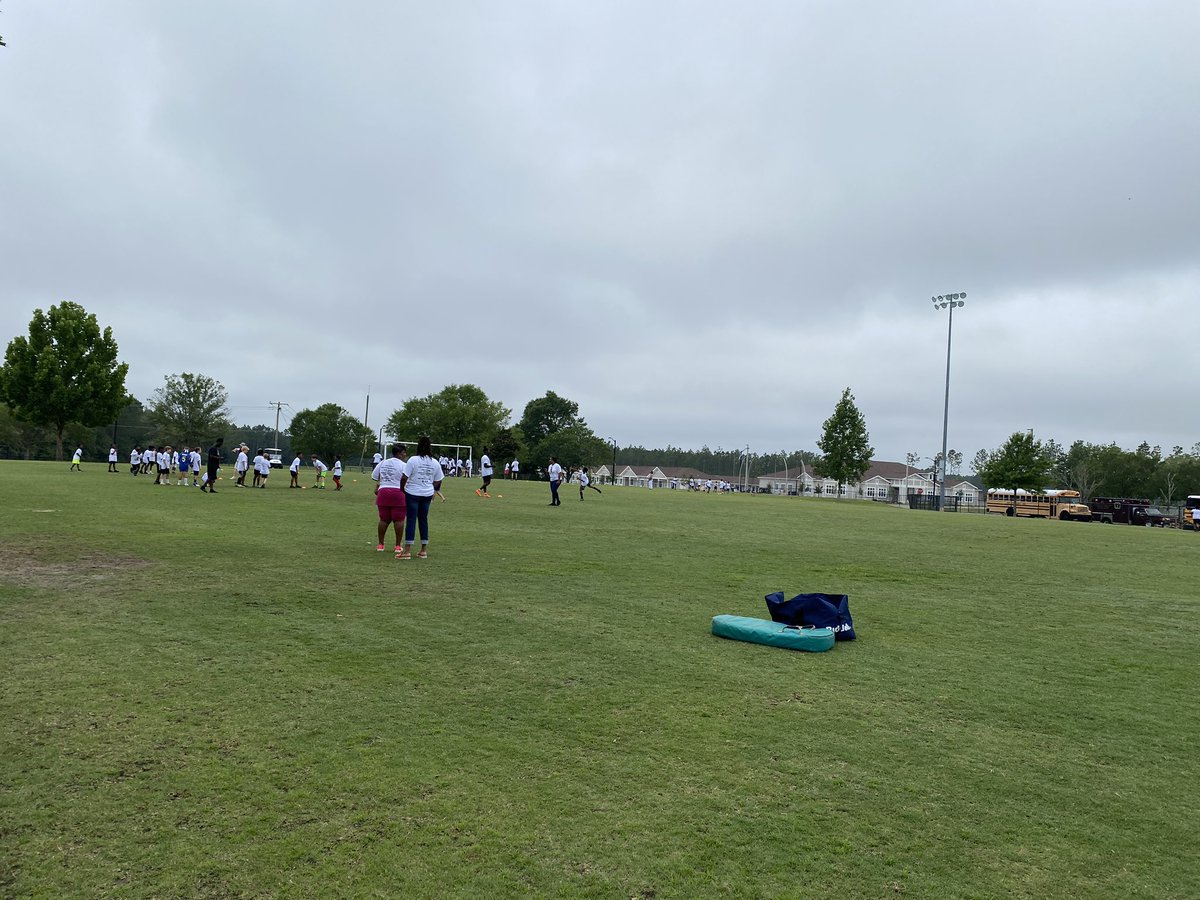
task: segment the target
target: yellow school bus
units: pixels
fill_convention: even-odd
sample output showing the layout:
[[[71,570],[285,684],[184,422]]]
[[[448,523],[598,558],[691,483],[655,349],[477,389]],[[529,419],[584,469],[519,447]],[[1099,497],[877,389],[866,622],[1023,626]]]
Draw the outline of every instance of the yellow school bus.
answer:
[[[1078,491],[1049,489],[1042,492],[992,488],[987,491],[987,512],[1003,514],[1007,516],[1050,518],[1063,520],[1091,521],[1091,511],[1083,501]]]
[[[1182,522],[1186,528],[1189,524],[1193,530],[1200,531],[1200,523],[1193,514],[1192,510],[1200,508],[1200,495],[1193,494],[1187,497],[1182,518]]]

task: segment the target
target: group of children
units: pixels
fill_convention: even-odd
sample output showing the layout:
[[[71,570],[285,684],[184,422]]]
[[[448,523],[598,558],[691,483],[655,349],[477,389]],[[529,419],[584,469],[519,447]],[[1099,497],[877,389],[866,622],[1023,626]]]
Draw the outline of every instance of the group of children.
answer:
[[[206,488],[208,479],[208,471],[202,471],[203,451],[200,447],[184,447],[177,449],[169,445],[161,446],[134,447],[129,456],[130,474],[135,476],[155,473],[154,485],[188,486]],[[251,460],[249,446],[243,443],[235,449],[233,465],[235,476],[233,486],[241,488],[266,488],[271,468],[271,459],[259,448]],[[331,468],[315,455],[311,462],[316,472],[316,488],[324,490],[326,475]],[[343,489],[341,480],[343,469],[340,456],[336,456],[332,469],[332,476],[337,492]],[[291,466],[291,488],[299,488],[298,477],[303,455],[298,453]],[[114,444],[109,453],[109,472],[116,472],[117,451]],[[78,469],[82,451],[76,451],[72,461],[72,469]],[[246,476],[252,472],[251,484],[247,484]]]
[[[177,485],[187,485],[190,477],[190,486],[200,486],[207,481],[207,473],[201,473],[202,451],[200,447],[176,449],[169,446],[160,446],[134,447],[130,454],[130,474],[135,476],[148,474],[153,471],[156,476],[154,485],[170,485],[177,476]],[[115,447],[110,450],[110,471],[115,471],[114,461]]]

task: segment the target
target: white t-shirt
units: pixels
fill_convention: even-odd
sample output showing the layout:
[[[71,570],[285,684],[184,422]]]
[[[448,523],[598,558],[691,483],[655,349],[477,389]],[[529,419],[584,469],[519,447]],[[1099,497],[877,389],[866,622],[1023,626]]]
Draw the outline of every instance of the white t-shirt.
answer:
[[[561,465],[555,462],[548,466],[548,474],[550,482],[557,482],[561,480],[563,471]]]
[[[324,473],[328,468],[326,464],[319,459],[313,459],[313,466],[316,470],[319,475]]]
[[[135,449],[130,452],[130,464],[135,465],[139,464],[141,460],[141,456],[140,452]]]
[[[290,472],[294,473],[298,473],[299,468],[302,463],[298,455],[294,459],[290,467]]]
[[[248,457],[245,451],[239,451],[235,464],[235,470],[242,473],[248,470]]]
[[[341,477],[343,469],[341,460],[336,460],[333,467],[333,475],[336,477]]]
[[[382,455],[378,452],[376,452],[373,457],[373,462],[376,467],[383,461]]]
[[[116,447],[111,447],[109,453],[109,462],[115,463],[118,459],[118,453]]]
[[[200,452],[194,449],[190,454],[190,461],[192,472],[199,472],[200,466]]]
[[[73,462],[79,462],[82,456],[82,452],[81,448],[77,448],[77,449],[74,453],[72,458]]]
[[[511,470],[514,474],[519,472],[519,460],[513,460],[511,464]]]
[[[392,457],[376,464],[371,475],[372,479],[380,484],[380,488],[391,488],[400,489],[402,477],[405,473],[405,462],[397,457]]]
[[[435,483],[440,482],[444,479],[444,473],[438,461],[430,457],[414,456],[408,460],[404,469],[408,479],[405,485],[406,493],[420,497],[433,496],[435,492]]]
[[[581,488],[587,487],[589,484],[589,477],[587,473],[580,471],[579,474],[579,483]]]
[[[480,468],[480,472],[483,477],[491,476],[493,473],[493,469],[490,457],[486,454],[481,455]]]

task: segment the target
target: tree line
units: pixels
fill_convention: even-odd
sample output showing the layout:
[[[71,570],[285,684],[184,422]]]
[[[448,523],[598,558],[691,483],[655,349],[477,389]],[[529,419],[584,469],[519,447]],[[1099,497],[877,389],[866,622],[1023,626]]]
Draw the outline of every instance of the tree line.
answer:
[[[118,348],[111,332],[77,304],[68,301],[34,313],[27,336],[17,336],[8,345],[0,375],[0,457],[63,460],[65,444],[82,447],[89,459],[106,459],[109,446],[115,442],[124,458],[134,445],[203,446],[220,434],[229,446],[244,442],[252,448],[277,446],[288,455],[297,452],[353,463],[375,451],[376,434],[348,411],[333,402],[297,411],[281,433],[266,425],[233,425],[226,388],[213,377],[197,373],[171,373],[144,403],[128,395],[124,384],[129,365],[118,361]],[[385,429],[391,436],[412,441],[426,433],[435,443],[468,447],[476,459],[486,446],[495,466],[519,459],[524,472],[534,472],[553,456],[567,466],[606,464],[693,468],[710,475],[733,478],[744,472],[751,478],[786,469],[806,469],[844,484],[859,481],[873,456],[865,421],[848,386],[823,426],[817,453],[805,450],[757,452],[742,449],[617,446],[596,434],[580,413],[579,404],[550,390],[526,403],[516,423],[512,411],[473,384],[452,384],[426,396],[410,398],[389,416]],[[1068,447],[1035,438],[1032,432],[1015,432],[1000,448],[978,451],[971,464],[986,486],[1038,490],[1050,487],[1077,489],[1083,496],[1147,497],[1169,503],[1200,489],[1200,441],[1187,451],[1177,446],[1168,453],[1144,443],[1132,451],[1077,440]],[[956,472],[963,462],[961,452],[949,450],[946,468]]]
[[[987,487],[1040,490],[1048,487],[1077,490],[1084,498],[1103,497],[1143,498],[1171,505],[1200,490],[1200,441],[1188,450],[1176,445],[1168,454],[1144,441],[1133,450],[1125,450],[1114,444],[1099,444],[1076,440],[1067,448],[1053,440],[1041,441],[1030,431],[1013,433],[999,449],[978,451],[974,460],[977,473]]]

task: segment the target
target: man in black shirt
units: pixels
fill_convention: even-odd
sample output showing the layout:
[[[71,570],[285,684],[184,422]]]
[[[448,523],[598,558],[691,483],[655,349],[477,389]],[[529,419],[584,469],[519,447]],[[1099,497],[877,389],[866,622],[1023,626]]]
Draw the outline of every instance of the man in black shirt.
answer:
[[[214,445],[207,450],[207,482],[201,486],[201,490],[211,493],[215,493],[215,483],[217,479],[217,473],[223,457],[223,437],[217,439]]]

